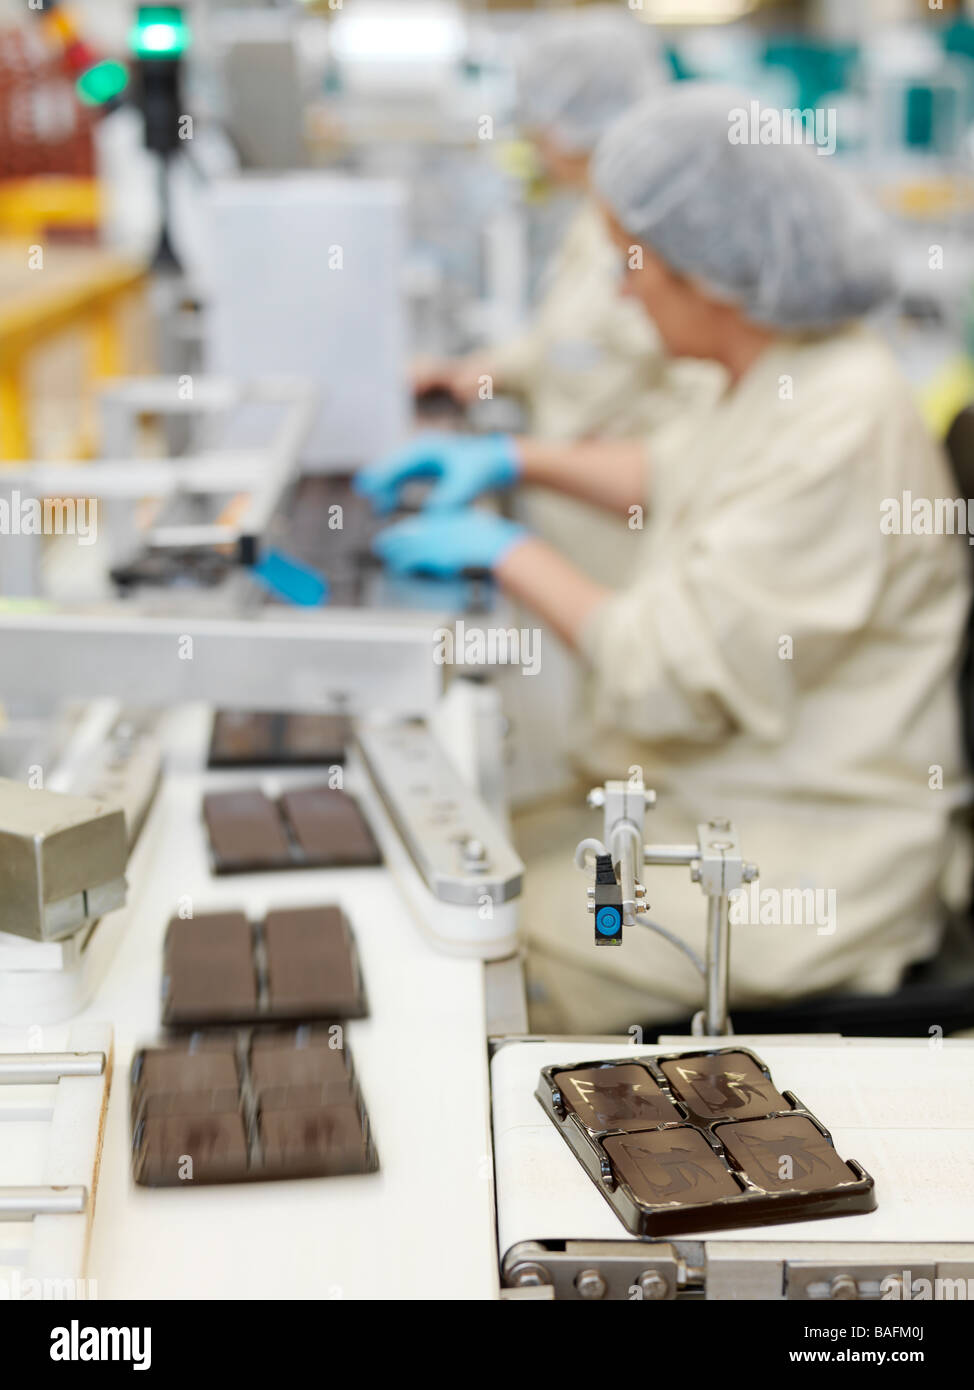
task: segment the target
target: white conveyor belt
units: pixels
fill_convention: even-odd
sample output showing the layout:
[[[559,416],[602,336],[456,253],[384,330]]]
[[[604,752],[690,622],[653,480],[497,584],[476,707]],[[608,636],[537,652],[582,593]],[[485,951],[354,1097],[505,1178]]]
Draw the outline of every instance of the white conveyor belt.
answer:
[[[534,1094],[542,1066],[741,1044],[766,1061],[778,1088],[792,1091],[830,1131],[841,1156],[858,1160],[875,1180],[878,1205],[873,1213],[722,1232],[694,1232],[685,1239],[784,1242],[974,1242],[974,1041],[948,1040],[936,1045],[908,1040],[763,1039],[738,1037],[720,1040],[681,1039],[652,1047],[629,1047],[624,1043],[525,1042],[503,1045],[492,1060],[493,1115],[500,1255],[524,1241],[633,1240],[540,1106]]]
[[[172,712],[162,733],[170,753],[167,775],[135,856],[131,880],[132,922],[85,1017],[110,1021],[115,1025],[116,1060],[88,1269],[101,1298],[403,1299],[416,1298],[481,1299],[497,1295],[496,1254],[489,1155],[489,1105],[485,1034],[483,964],[437,954],[405,911],[387,870],[290,871],[215,879],[209,872],[200,812],[203,789],[267,783],[265,772],[204,773],[210,715],[200,706]],[[131,1177],[128,1069],[135,1047],[158,1038],[163,939],[168,921],[183,896],[192,898],[196,913],[239,906],[254,916],[271,907],[336,902],[345,907],[356,933],[371,1010],[371,1018],[349,1024],[346,1031],[378,1147],[381,1171],[374,1175],[179,1190],[136,1188]],[[323,781],[328,770],[318,769],[286,780]]]

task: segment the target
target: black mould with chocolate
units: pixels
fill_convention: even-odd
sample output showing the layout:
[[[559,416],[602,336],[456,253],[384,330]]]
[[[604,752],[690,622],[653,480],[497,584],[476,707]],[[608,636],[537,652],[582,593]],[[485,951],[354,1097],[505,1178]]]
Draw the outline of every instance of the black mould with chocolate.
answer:
[[[764,1062],[747,1048],[731,1047],[543,1068],[535,1095],[594,1183],[632,1234],[653,1237],[772,1224],[874,1211],[876,1203],[873,1180],[855,1160],[841,1159],[827,1130],[790,1091],[778,1091]]]

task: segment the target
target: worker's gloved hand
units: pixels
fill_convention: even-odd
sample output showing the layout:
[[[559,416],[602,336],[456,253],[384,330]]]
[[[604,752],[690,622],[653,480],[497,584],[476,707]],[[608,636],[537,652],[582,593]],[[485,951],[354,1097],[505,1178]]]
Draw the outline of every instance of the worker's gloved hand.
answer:
[[[446,513],[426,514],[400,522],[381,532],[373,541],[375,552],[392,572],[400,574],[421,573],[444,577],[455,577],[469,571],[492,571],[511,548],[528,538],[529,532],[518,524],[481,510],[468,509]]]
[[[355,478],[355,489],[369,499],[378,512],[388,512],[395,507],[401,487],[409,480],[422,477],[439,479],[424,505],[430,510],[445,510],[463,506],[487,491],[508,486],[516,481],[521,471],[515,443],[512,437],[497,434],[483,437],[430,433],[421,436],[390,456],[361,470]]]

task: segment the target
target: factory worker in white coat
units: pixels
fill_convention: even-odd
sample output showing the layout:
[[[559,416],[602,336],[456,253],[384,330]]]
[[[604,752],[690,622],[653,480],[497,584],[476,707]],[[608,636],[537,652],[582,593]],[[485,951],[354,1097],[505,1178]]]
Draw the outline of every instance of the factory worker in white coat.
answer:
[[[757,893],[736,905],[731,954],[732,1004],[758,1006],[824,991],[891,992],[908,966],[935,952],[940,931],[938,884],[948,850],[950,812],[966,797],[955,686],[956,658],[968,604],[967,547],[955,536],[896,532],[894,500],[952,496],[948,465],[919,418],[906,383],[884,344],[856,322],[889,292],[888,232],[831,160],[806,147],[737,142],[728,135],[749,101],[733,92],[703,87],[674,90],[622,117],[597,151],[592,178],[629,271],[627,289],[650,311],[671,353],[717,360],[731,383],[712,407],[639,441],[563,446],[516,439],[513,478],[549,486],[623,514],[635,503],[646,508],[641,555],[629,582],[616,592],[600,588],[575,563],[511,521],[464,504],[484,488],[485,466],[470,489],[462,474],[439,471],[447,503],[381,534],[377,547],[393,570],[490,566],[503,589],[532,607],[575,648],[589,675],[575,736],[579,793],[519,821],[519,841],[528,863],[523,918],[536,1028],[598,1031],[684,1016],[701,1004],[702,984],[690,961],[649,931],[628,927],[621,949],[594,948],[582,877],[571,865],[574,844],[602,827],[580,802],[584,785],[639,771],[660,796],[647,831],[652,842],[693,842],[696,824],[715,814],[734,819],[745,855],[762,870]],[[650,915],[703,953],[705,899],[683,869],[646,870]],[[395,491],[400,479],[377,466],[371,477],[372,494]]]
[[[517,72],[520,122],[533,142],[546,177],[560,192],[577,197],[577,206],[554,257],[542,275],[540,299],[521,335],[459,359],[416,363],[413,384],[420,390],[443,386],[464,402],[476,401],[486,379],[495,391],[519,395],[526,408],[529,433],[552,441],[632,437],[693,406],[700,392],[714,392],[721,376],[713,365],[669,363],[651,319],[621,293],[620,261],[589,187],[589,166],[594,146],[616,118],[668,80],[667,68],[651,30],[626,13],[577,13],[546,20],[545,27],[529,39]],[[562,495],[526,489],[518,502],[523,518],[554,545],[575,550],[584,541],[584,565],[593,576],[610,585],[620,581],[637,545],[625,523]]]

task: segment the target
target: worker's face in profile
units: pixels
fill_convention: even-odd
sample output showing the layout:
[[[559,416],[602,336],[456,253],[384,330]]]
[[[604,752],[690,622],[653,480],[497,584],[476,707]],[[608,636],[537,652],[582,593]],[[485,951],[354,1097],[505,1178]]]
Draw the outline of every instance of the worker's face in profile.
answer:
[[[567,188],[584,188],[587,183],[589,160],[587,155],[567,152],[552,134],[543,130],[533,130],[530,135],[540,164],[546,178],[555,186]]]
[[[648,247],[636,242],[608,209],[603,209],[612,239],[623,257],[623,275],[620,286],[621,294],[638,299],[657,327],[667,352],[674,357],[710,358],[716,329],[715,304],[682,275],[674,271]]]

